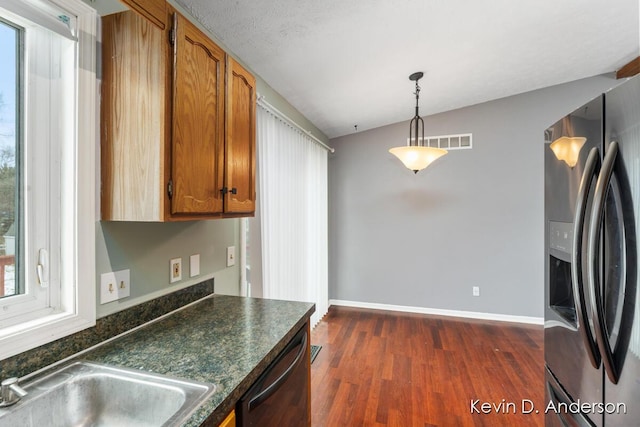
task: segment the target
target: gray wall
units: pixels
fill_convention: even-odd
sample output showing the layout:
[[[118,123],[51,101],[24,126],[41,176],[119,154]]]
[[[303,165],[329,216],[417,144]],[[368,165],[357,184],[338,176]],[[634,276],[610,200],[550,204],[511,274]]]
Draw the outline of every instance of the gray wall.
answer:
[[[473,133],[473,149],[453,151],[415,176],[387,151],[394,146],[407,144],[408,121],[330,140],[336,151],[329,159],[329,183],[330,299],[533,317],[543,317],[543,131],[558,119],[603,91],[618,83],[610,75],[590,78],[431,116],[425,118],[425,135]],[[472,286],[480,286],[481,297],[472,297]],[[412,107],[408,104],[407,113],[409,119]]]
[[[212,277],[215,278],[215,293],[239,295],[239,263],[232,267],[226,267],[226,247],[236,245],[236,253],[239,253],[239,219],[220,219],[215,220],[168,223],[100,222],[96,228],[96,250],[97,316],[101,317]],[[102,273],[130,268],[131,288],[131,296],[115,302],[100,305],[100,277]],[[182,281],[173,284],[169,284],[169,261],[174,258],[182,258]],[[200,253],[200,276],[190,278],[189,256]]]

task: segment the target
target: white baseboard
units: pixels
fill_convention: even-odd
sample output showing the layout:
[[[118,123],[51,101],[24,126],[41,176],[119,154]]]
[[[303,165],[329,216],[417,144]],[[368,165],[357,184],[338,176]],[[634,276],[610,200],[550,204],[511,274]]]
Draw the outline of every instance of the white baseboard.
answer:
[[[424,314],[428,314],[446,316],[487,320],[542,325],[544,324],[544,319],[540,317],[519,316],[491,313],[439,309],[419,307],[372,303],[330,299],[329,305],[372,309]]]

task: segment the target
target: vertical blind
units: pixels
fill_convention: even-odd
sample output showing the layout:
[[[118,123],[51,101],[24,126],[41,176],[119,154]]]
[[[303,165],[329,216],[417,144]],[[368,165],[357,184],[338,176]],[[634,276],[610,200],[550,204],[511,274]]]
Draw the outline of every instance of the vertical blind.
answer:
[[[293,126],[275,110],[259,102],[257,110],[257,138],[259,205],[259,213],[262,232],[262,258],[263,294],[265,298],[312,302],[316,304],[316,311],[311,319],[311,327],[315,326],[328,310],[328,241],[327,150],[301,131]]]

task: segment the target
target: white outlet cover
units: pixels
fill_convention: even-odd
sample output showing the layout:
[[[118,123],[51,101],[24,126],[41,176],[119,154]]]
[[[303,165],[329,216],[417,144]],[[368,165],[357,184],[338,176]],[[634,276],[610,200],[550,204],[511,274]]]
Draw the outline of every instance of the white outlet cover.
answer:
[[[194,277],[199,275],[200,273],[200,256],[199,254],[195,254],[190,256],[190,277]]]
[[[227,247],[227,267],[229,267],[235,265],[235,246],[229,246],[231,247]]]
[[[182,280],[182,259],[180,258],[175,258],[170,260],[170,267],[169,271],[170,283],[174,283],[179,281]]]

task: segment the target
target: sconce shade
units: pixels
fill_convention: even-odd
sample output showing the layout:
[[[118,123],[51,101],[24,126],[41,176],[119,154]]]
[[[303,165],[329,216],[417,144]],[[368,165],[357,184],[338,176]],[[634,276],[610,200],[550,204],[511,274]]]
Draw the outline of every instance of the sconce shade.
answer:
[[[443,155],[448,154],[446,150],[438,148],[421,146],[402,146],[398,147],[390,148],[389,152],[394,155],[409,169],[416,173],[425,168],[434,161]]]
[[[569,167],[573,168],[577,163],[581,148],[586,143],[586,138],[582,137],[572,137],[564,136],[551,143],[550,148],[558,159],[564,161]]]
[[[550,145],[551,150],[553,151],[557,159],[563,161],[572,169],[577,163],[581,149],[586,141],[585,137],[575,137],[570,116],[566,116],[561,120],[559,128],[559,137],[553,141]]]

